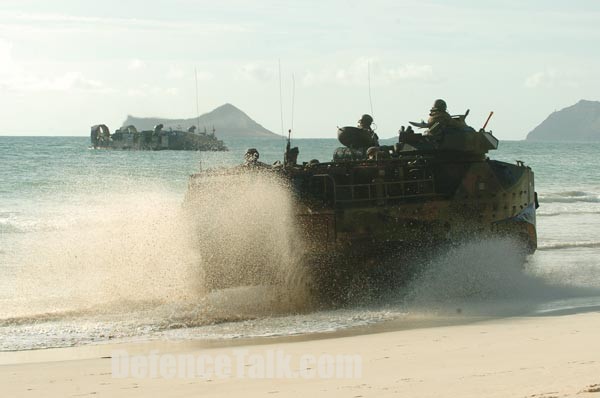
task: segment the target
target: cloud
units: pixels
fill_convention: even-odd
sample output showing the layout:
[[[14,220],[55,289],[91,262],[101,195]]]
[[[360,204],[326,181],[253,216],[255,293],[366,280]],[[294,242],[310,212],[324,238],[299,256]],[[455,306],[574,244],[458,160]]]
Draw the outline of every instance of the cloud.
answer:
[[[239,72],[239,75],[242,79],[250,81],[264,82],[272,80],[275,76],[275,69],[272,67],[257,63],[249,63],[244,65]]]
[[[75,90],[82,91],[89,91],[101,93],[113,92],[114,90],[107,87],[101,82],[97,80],[86,78],[81,72],[67,72],[65,74],[52,78],[21,74],[12,76],[8,78],[0,78],[0,87],[8,91],[21,92],[56,91],[61,91],[63,92]]]
[[[429,80],[433,78],[433,69],[431,65],[425,65],[408,64],[395,68],[386,70],[385,72],[388,78],[393,81],[400,80]]]
[[[0,77],[7,74],[14,73],[18,69],[16,65],[12,54],[13,48],[13,43],[5,41],[0,39],[0,63],[2,66],[0,69]]]
[[[144,62],[139,59],[131,59],[128,65],[128,69],[133,71],[142,69],[146,66]]]
[[[373,77],[373,74],[381,68],[379,61],[367,58],[361,58],[356,60],[351,64],[333,71],[333,78],[339,83],[345,85],[365,85],[368,83],[368,79]],[[369,70],[370,68],[371,75],[369,75]]]
[[[551,84],[555,81],[558,74],[556,70],[552,69],[548,69],[548,70],[537,72],[527,77],[525,81],[525,86],[530,88],[534,88],[543,85]]]
[[[151,96],[155,97],[174,96],[179,95],[180,91],[178,88],[174,87],[165,88],[147,84],[145,84],[138,87],[132,88],[126,90],[126,94],[130,97],[147,97]]]
[[[212,80],[214,76],[209,72],[203,71],[195,71],[196,76],[199,82],[200,81],[205,81]]]
[[[167,79],[172,80],[180,80],[185,78],[198,79],[198,81],[205,81],[212,80],[214,76],[210,72],[194,69],[190,65],[184,66],[177,64],[170,64],[168,70],[165,75]]]
[[[580,85],[581,77],[581,71],[572,70],[568,71],[555,68],[546,68],[545,70],[536,72],[532,74],[525,79],[524,85],[529,88],[554,87],[577,87]]]
[[[306,86],[313,86],[325,81],[332,80],[329,71],[323,71],[315,72],[308,70],[302,78],[302,84]]]
[[[65,91],[74,90],[97,91],[102,91],[106,89],[104,85],[99,81],[87,78],[80,72],[68,72],[65,74],[55,78],[47,79],[39,78],[32,80],[31,90]]]
[[[173,80],[177,80],[182,79],[185,75],[185,73],[183,67],[179,65],[170,65],[166,75],[167,78]]]
[[[30,72],[13,57],[13,44],[0,39],[0,64],[2,64],[0,71],[0,88],[7,91],[20,92],[53,91],[65,91],[74,90],[100,92],[108,92],[112,90],[99,81],[85,77],[81,72],[73,71],[68,71],[61,75],[53,76],[41,76]]]
[[[32,28],[45,30],[50,29],[63,31],[68,30],[95,30],[100,27],[113,29],[136,30],[169,30],[192,31],[196,33],[245,33],[249,31],[249,27],[239,24],[217,23],[201,23],[185,21],[172,21],[153,19],[129,18],[101,17],[93,17],[54,13],[30,13],[1,10],[0,15],[0,25],[25,26]]]
[[[388,66],[378,59],[374,58],[359,58],[351,64],[347,66],[335,68],[327,68],[317,72],[309,71],[305,73],[302,80],[303,84],[308,86],[325,83],[334,83],[343,85],[360,86],[364,86],[368,84],[370,79],[372,84],[376,85],[394,83],[392,82],[407,80],[415,80],[428,81],[434,79],[433,67],[430,65],[406,64],[397,66]]]

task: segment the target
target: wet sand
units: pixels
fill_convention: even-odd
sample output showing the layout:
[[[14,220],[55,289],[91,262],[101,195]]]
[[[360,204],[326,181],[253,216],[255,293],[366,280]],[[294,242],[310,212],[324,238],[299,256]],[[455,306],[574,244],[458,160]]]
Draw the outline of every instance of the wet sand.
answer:
[[[465,324],[395,330],[394,322],[370,328],[368,333],[360,335],[359,331],[275,339],[238,340],[229,345],[224,342],[170,342],[156,341],[8,353],[0,354],[0,381],[4,396],[16,397],[45,396],[53,397],[74,396],[258,396],[365,397],[374,396],[463,397],[555,397],[572,396],[587,397],[600,396],[600,313],[596,307],[532,317],[519,317],[470,322]],[[280,349],[291,357],[292,368],[299,371],[297,359],[303,355],[348,354],[361,356],[362,371],[360,377],[346,378],[293,378],[269,377],[261,379],[230,377],[221,379],[215,375],[205,378],[114,378],[111,372],[111,357],[117,350],[127,350],[131,355],[148,354],[155,349],[160,354],[224,355],[232,357],[237,349],[260,355]]]

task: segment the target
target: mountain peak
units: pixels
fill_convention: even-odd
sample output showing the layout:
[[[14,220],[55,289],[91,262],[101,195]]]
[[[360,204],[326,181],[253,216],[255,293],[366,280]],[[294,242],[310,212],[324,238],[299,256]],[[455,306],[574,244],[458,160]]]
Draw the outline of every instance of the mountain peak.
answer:
[[[213,112],[216,111],[237,111],[242,112],[240,109],[233,105],[229,103],[226,103],[214,109]]]
[[[240,109],[230,103],[226,103],[211,111],[196,117],[185,119],[147,118],[136,117],[129,115],[122,125],[134,125],[139,130],[150,130],[155,125],[162,123],[165,129],[187,129],[193,125],[197,126],[200,131],[211,131],[214,127],[217,137],[227,139],[241,137],[276,137],[277,135],[256,122]]]
[[[201,117],[210,117],[208,116],[217,117],[235,117],[246,120],[252,120],[248,115],[238,108],[233,105],[229,103],[226,103],[205,114]]]
[[[583,104],[595,104],[600,105],[600,101],[596,101],[581,99],[581,100],[577,102],[578,103],[574,105]]]
[[[582,99],[573,105],[552,113],[539,125],[530,132],[527,136],[527,140],[562,141],[600,141],[600,101],[595,101]]]

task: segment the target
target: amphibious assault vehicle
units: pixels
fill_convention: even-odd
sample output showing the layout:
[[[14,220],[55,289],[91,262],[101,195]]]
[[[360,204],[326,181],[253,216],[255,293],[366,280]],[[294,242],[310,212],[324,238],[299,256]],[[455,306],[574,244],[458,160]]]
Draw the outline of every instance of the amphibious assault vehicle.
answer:
[[[372,131],[363,128],[343,127],[338,130],[338,139],[344,146],[335,150],[332,161],[323,162],[313,161],[296,164],[298,149],[287,147],[284,161],[271,165],[260,163],[256,149],[247,150],[245,164],[225,170],[208,170],[191,176],[188,196],[201,191],[206,177],[246,173],[276,175],[287,184],[295,199],[296,221],[303,232],[308,254],[317,259],[317,274],[326,278],[351,278],[351,271],[389,267],[383,258],[396,255],[395,267],[403,268],[402,257],[409,252],[426,253],[427,248],[488,236],[510,236],[521,245],[524,253],[535,251],[537,246],[536,221],[537,196],[534,187],[534,172],[520,161],[512,164],[487,158],[488,151],[497,149],[498,141],[489,130],[475,130],[464,123],[465,115],[461,115],[453,127],[429,126],[425,134],[415,133],[411,127],[401,129],[397,143],[380,146]],[[222,287],[228,284],[216,282],[215,286]]]
[[[195,125],[186,131],[176,130],[164,130],[162,124],[155,126],[153,130],[143,131],[139,131],[133,126],[128,126],[117,129],[112,135],[105,124],[91,126],[90,136],[92,148],[97,149],[140,150],[182,150],[205,151],[226,151],[227,149],[223,142],[215,137],[214,132],[211,134],[204,132],[197,133]]]

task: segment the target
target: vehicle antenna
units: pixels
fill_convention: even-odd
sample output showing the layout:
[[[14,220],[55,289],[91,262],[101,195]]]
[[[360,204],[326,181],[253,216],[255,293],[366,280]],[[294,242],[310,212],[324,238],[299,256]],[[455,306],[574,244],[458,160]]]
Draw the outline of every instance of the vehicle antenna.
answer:
[[[370,62],[369,60],[367,64],[368,74],[368,89],[370,105],[371,115],[373,118],[374,114],[373,109],[373,105],[371,93],[371,75],[370,66]]]
[[[199,131],[200,116],[199,113],[199,106],[198,87],[197,69],[196,67],[194,68],[195,74],[195,78],[196,98],[196,103],[197,123],[197,127]]]
[[[293,130],[294,115],[295,95],[295,77],[293,73],[292,75],[292,94],[291,113],[291,123],[290,130]]]
[[[284,135],[284,131],[283,110],[283,106],[282,91],[282,87],[281,66],[281,62],[279,58],[278,62],[279,78],[279,87],[280,107],[281,128],[281,133],[283,137]]]
[[[286,150],[284,154],[284,166],[287,166],[289,162],[289,160],[288,160],[291,149],[291,129],[289,129],[288,132],[288,134],[286,146]]]
[[[295,78],[293,73],[292,75],[292,85],[291,118],[291,124],[289,130],[288,128],[288,133],[285,153],[284,154],[284,166],[287,166],[289,163],[289,157],[291,149],[291,135],[293,127],[294,111],[295,89]],[[283,129],[283,125],[282,123],[282,127]]]

